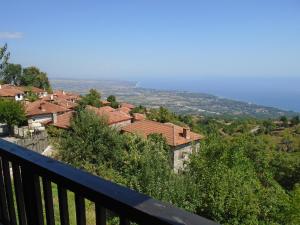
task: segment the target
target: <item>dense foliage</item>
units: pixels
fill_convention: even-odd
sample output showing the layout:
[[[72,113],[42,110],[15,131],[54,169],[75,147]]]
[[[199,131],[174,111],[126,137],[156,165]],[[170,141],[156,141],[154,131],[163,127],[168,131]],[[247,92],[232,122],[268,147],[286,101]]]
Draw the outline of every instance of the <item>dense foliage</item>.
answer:
[[[181,123],[185,122],[192,125],[194,130],[200,130],[207,135],[206,140],[202,142],[200,151],[192,156],[185,172],[178,174],[174,174],[171,169],[169,149],[163,137],[159,135],[150,135],[147,140],[135,135],[120,135],[118,131],[109,127],[106,122],[90,112],[80,111],[72,123],[70,130],[66,131],[59,131],[57,138],[60,159],[77,167],[85,169],[97,175],[142,192],[162,201],[169,202],[190,211],[214,220],[224,224],[299,224],[300,220],[299,206],[300,190],[299,186],[300,178],[300,146],[295,145],[293,138],[293,151],[285,151],[280,148],[281,142],[274,142],[269,134],[250,131],[258,124],[262,127],[267,124],[262,121],[245,120],[239,121],[220,121],[213,119],[206,119],[196,120],[189,116],[177,116],[160,109],[154,113],[150,112],[158,121],[175,121]],[[224,131],[220,132],[222,126]]]
[[[22,66],[19,64],[8,64],[5,69],[3,75],[3,82],[8,84],[19,85],[21,80],[22,72]]]
[[[23,73],[20,80],[20,84],[26,86],[32,86],[50,91],[51,91],[51,86],[46,73],[41,71],[36,67],[31,66],[33,67],[28,67],[23,69]]]
[[[88,94],[87,94],[83,96],[82,97],[78,103],[78,109],[82,109],[86,107],[88,105],[96,107],[100,107],[101,105],[100,101],[101,97],[101,94],[95,89],[90,89]]]
[[[12,100],[4,99],[0,99],[0,123],[6,123],[11,129],[13,125],[19,125],[23,124],[26,120],[25,112],[24,109],[23,105],[19,102]]]
[[[119,103],[114,95],[111,95],[107,97],[107,101],[110,102],[110,106],[113,108],[118,108],[119,107]]]

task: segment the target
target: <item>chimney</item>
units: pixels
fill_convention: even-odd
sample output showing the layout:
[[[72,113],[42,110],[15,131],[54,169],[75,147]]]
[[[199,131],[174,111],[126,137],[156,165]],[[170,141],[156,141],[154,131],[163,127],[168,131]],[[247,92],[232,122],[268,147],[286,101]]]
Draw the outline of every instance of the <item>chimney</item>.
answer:
[[[46,111],[45,106],[45,102],[41,102],[40,105],[40,107],[39,107],[41,111]]]
[[[173,132],[173,143],[175,147],[176,145],[176,134],[175,127],[173,124],[172,126],[173,130],[172,128]]]
[[[56,124],[57,122],[57,113],[52,113],[52,120],[53,124]]]
[[[183,137],[187,139],[190,139],[190,128],[186,127],[184,127],[183,130]]]

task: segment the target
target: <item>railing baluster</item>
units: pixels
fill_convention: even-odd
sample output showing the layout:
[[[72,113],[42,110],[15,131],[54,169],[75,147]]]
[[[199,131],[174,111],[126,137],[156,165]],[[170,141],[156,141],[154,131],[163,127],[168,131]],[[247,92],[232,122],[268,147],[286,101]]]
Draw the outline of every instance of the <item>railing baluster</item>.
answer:
[[[5,190],[4,180],[2,164],[1,159],[0,161],[0,206],[1,210],[0,215],[0,221],[4,223],[2,224],[9,224],[9,218],[7,202]]]
[[[79,195],[76,193],[75,192],[75,197],[76,211],[76,215],[77,225],[85,225],[86,223],[86,215],[85,206],[85,202],[84,198]]]
[[[130,221],[126,218],[122,216],[120,216],[120,225],[130,225]]]
[[[96,210],[95,208],[96,214],[96,225],[106,225],[106,209],[101,206],[100,204],[96,203],[95,202],[96,207],[95,205]]]
[[[66,189],[59,185],[58,186],[58,191],[59,205],[60,217],[61,225],[69,225],[69,220],[68,203],[67,193]]]
[[[14,199],[12,189],[12,185],[10,173],[10,168],[9,163],[6,159],[2,158],[2,163],[4,179],[5,186],[6,192],[6,196],[7,200],[8,208],[10,219],[10,224],[13,225],[17,225],[16,215],[15,208]]]
[[[55,225],[54,213],[53,200],[53,196],[51,182],[47,178],[43,177],[42,179],[43,185],[44,199],[45,205],[45,209],[47,225]]]
[[[44,223],[42,206],[41,195],[40,184],[39,177],[29,168],[23,166],[22,168],[21,166],[21,171],[24,195],[25,208],[26,210],[27,224],[32,225],[43,225]]]
[[[24,202],[23,191],[21,178],[19,165],[12,163],[13,173],[14,184],[15,190],[16,199],[18,212],[19,224],[22,225],[26,225],[26,216]]]

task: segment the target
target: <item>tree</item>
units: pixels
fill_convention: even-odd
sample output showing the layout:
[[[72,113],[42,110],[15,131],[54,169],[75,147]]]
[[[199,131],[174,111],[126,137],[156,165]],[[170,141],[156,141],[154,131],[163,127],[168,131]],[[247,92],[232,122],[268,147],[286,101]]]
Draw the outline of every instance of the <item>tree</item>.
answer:
[[[119,103],[115,101],[116,102],[111,102],[111,107],[115,109],[119,107]]]
[[[265,134],[270,134],[275,128],[275,126],[273,122],[271,121],[273,120],[264,120],[263,123],[263,128],[264,128],[263,130]]]
[[[196,201],[197,203],[196,209],[198,214],[212,219],[224,224],[284,224],[286,221],[286,216],[290,209],[290,197],[280,185],[273,179],[271,170],[268,168],[269,160],[264,153],[264,145],[254,136],[246,136],[244,135],[236,138],[232,141],[216,138],[211,139],[202,144],[200,151],[191,157],[190,165],[188,165],[188,175],[192,177],[197,187]]]
[[[96,107],[100,107],[101,105],[100,101],[101,97],[101,94],[95,89],[90,89],[88,94],[87,94],[80,99],[79,104],[79,109],[83,109],[84,108],[88,105]]]
[[[112,103],[112,102],[116,102],[116,97],[113,95],[111,95],[107,97],[107,101],[108,101]]]
[[[26,86],[32,86],[50,91],[51,91],[51,86],[46,73],[41,71],[36,67],[35,67],[31,66],[33,67],[28,67],[23,69],[23,77],[22,75],[20,84]]]
[[[282,146],[282,150],[285,151],[289,152],[293,151],[293,140],[292,136],[287,129],[286,131],[285,129],[281,142]]]
[[[5,123],[9,126],[10,130],[11,132],[14,125],[20,125],[25,123],[26,119],[25,113],[23,105],[19,102],[13,100],[1,99],[0,100],[0,121],[1,123]]]
[[[108,95],[107,101],[108,101],[112,104],[110,104],[112,108],[118,108],[119,107],[119,103],[116,101],[116,97],[114,95],[110,95],[109,97]]]
[[[69,130],[64,132],[63,136],[60,140],[59,146],[59,153],[61,160],[79,168],[85,169],[98,175],[103,175],[99,169],[101,165],[107,168],[117,168],[122,158],[123,141],[122,136],[119,135],[118,131],[109,127],[106,122],[105,118],[100,118],[92,112],[85,110],[78,112],[71,123]]]
[[[178,121],[175,114],[167,109],[168,108],[161,107],[158,109],[152,109],[150,110],[150,114],[147,115],[149,119],[164,123],[167,122],[171,122],[176,120]]]
[[[292,118],[291,121],[291,125],[294,126],[299,124],[300,122],[299,116],[296,116]]]
[[[8,60],[10,56],[10,54],[11,53],[7,52],[7,44],[6,44],[2,47],[0,47],[0,78],[2,78],[3,74],[3,70],[4,72],[6,65],[7,67]]]
[[[39,97],[38,96],[36,93],[32,92],[32,88],[31,90],[30,86],[26,94],[26,99],[27,97],[28,101],[33,102],[37,100],[38,100]]]
[[[8,84],[19,85],[21,83],[22,73],[22,66],[19,64],[8,64],[5,69],[3,73],[3,81]]]
[[[286,116],[282,116],[280,117],[280,121],[281,121],[283,126],[286,127],[288,127],[288,120]]]
[[[138,106],[131,110],[131,113],[142,113],[143,114],[147,112],[147,111],[146,107],[145,107],[141,105]]]

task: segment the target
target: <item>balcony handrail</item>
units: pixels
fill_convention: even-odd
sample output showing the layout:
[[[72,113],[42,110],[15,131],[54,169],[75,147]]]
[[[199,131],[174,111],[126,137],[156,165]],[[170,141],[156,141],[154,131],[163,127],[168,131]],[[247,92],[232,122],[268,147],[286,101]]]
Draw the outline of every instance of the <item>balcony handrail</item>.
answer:
[[[158,225],[156,224],[181,225],[185,224],[194,225],[212,225],[217,223],[175,207],[169,204],[155,200],[146,195],[142,194],[130,189],[106,180],[53,159],[4,140],[0,138],[0,155],[2,162],[2,168],[5,164],[4,161],[9,161],[12,165],[16,165],[20,168],[23,181],[23,191],[25,200],[27,195],[32,195],[32,190],[26,188],[26,183],[25,178],[31,178],[27,180],[33,181],[31,176],[37,176],[54,183],[63,188],[62,190],[69,190],[85,198],[106,209],[110,210],[129,221],[133,221],[141,224],[145,224]],[[4,178],[5,172],[4,169],[1,178],[5,181],[9,180]],[[34,194],[35,199],[39,200],[38,195]],[[0,211],[3,207],[0,200]],[[27,215],[31,212],[26,209]],[[31,216],[26,215],[27,219]],[[9,203],[9,199],[5,200]],[[1,215],[0,217],[0,225],[1,223]],[[32,187],[38,187],[33,185]]]

